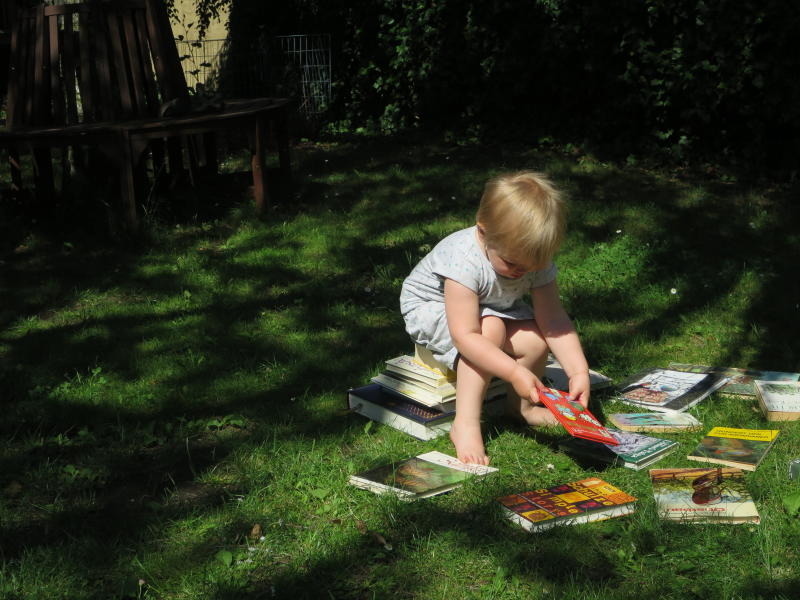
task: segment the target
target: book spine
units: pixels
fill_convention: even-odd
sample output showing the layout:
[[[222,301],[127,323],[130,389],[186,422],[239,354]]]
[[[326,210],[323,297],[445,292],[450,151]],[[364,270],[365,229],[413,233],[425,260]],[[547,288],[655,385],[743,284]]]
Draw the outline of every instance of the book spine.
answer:
[[[409,434],[418,439],[425,441],[437,438],[450,430],[451,420],[442,421],[429,426],[413,421],[386,408],[368,401],[354,394],[348,393],[348,404],[350,409],[370,419]]]

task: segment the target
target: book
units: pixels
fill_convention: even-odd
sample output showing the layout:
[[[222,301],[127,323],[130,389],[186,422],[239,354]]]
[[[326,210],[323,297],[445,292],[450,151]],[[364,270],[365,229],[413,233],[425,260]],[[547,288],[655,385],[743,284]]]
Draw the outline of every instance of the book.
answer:
[[[569,525],[618,517],[634,512],[637,499],[596,476],[578,481],[541,489],[508,495],[497,499],[504,515],[530,532],[536,532],[562,525]]]
[[[686,522],[738,523],[760,523],[760,518],[757,509],[745,484],[743,470],[736,468],[720,468],[695,468],[651,469],[649,473],[658,514],[662,519]]]
[[[393,493],[403,500],[411,501],[441,494],[460,486],[464,481],[472,477],[481,477],[497,471],[497,468],[482,465],[461,463],[458,459],[436,451],[432,451],[394,463],[384,465],[353,475],[349,479],[349,483],[357,487],[380,494]]]
[[[697,373],[716,373],[728,377],[728,382],[719,390],[727,394],[751,397],[757,394],[754,383],[757,380],[773,382],[795,382],[800,381],[800,373],[726,367],[681,363],[670,363],[669,368],[674,370]]]
[[[570,438],[559,442],[559,448],[567,453],[590,460],[628,468],[635,470],[639,470],[653,464],[678,447],[677,442],[636,433],[609,429],[609,433],[617,440],[616,445],[602,443],[579,438]]]
[[[419,404],[407,397],[373,383],[361,387],[350,389],[347,394],[348,408],[374,421],[379,422],[409,434],[418,439],[425,441],[441,436],[449,431],[455,414],[454,410],[444,410]]]
[[[616,427],[622,430],[637,432],[661,432],[690,431],[699,430],[703,424],[688,412],[667,411],[669,412],[627,413],[614,413],[608,415],[608,420]]]
[[[456,394],[455,386],[450,382],[437,388],[433,388],[416,381],[403,379],[387,372],[383,372],[371,378],[372,382],[407,396],[421,404],[431,407],[454,405]],[[499,379],[494,379],[487,388],[486,397],[491,398],[506,392],[506,383]]]
[[[350,389],[347,394],[348,409],[372,420],[409,434],[422,441],[434,439],[449,432],[455,415],[454,405],[445,408],[425,406],[408,397],[374,383]],[[496,396],[485,401],[483,409],[486,414],[496,415],[504,413],[503,396]]]
[[[800,419],[800,382],[779,382],[756,380],[754,382],[760,406],[768,421],[791,421]]]
[[[540,401],[545,405],[572,436],[613,444],[618,442],[593,415],[579,403],[568,399],[567,394],[559,390],[549,388],[545,391],[539,390],[538,395]]]
[[[563,368],[557,360],[549,354],[542,379],[542,382],[549,387],[564,391],[569,391],[569,380]],[[606,376],[596,371],[589,369],[590,385],[590,389],[594,391],[607,388],[613,386],[613,381]]]
[[[669,410],[684,411],[698,403],[726,383],[727,378],[720,374],[692,373],[660,368],[650,368],[626,379],[618,385],[619,400],[632,405],[646,407],[651,410],[660,412]]]
[[[449,368],[435,359],[431,350],[419,344],[415,343],[414,361],[421,365],[438,372],[452,379],[455,379],[455,371]]]
[[[401,355],[385,361],[385,371],[397,377],[420,382],[433,387],[438,387],[447,384],[453,384],[456,378],[454,372],[444,373],[437,368],[432,368],[408,355]]]
[[[699,444],[687,458],[691,460],[709,463],[721,464],[751,471],[755,470],[777,438],[780,430],[763,430],[714,427],[702,439]]]

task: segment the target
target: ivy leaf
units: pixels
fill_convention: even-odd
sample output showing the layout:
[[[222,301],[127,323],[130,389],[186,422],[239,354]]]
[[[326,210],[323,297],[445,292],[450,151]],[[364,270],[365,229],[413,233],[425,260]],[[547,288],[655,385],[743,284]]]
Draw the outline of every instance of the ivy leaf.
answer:
[[[796,492],[783,498],[783,504],[790,516],[794,516],[800,514],[800,492]]]
[[[215,558],[227,567],[231,567],[233,560],[233,554],[228,550],[221,550],[215,554]]]

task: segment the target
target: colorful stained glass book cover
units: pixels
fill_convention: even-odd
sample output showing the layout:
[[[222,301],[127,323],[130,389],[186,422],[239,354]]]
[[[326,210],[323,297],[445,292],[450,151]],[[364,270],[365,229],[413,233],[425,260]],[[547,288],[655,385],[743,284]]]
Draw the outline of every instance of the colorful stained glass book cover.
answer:
[[[603,511],[634,503],[637,499],[596,476],[582,480],[510,495],[497,499],[500,504],[528,522],[545,525],[547,521],[566,520],[579,517],[588,513]]]
[[[617,441],[593,415],[579,403],[569,399],[567,394],[555,389],[549,388],[545,391],[539,390],[539,399],[548,408],[571,435],[581,438],[616,445]]]

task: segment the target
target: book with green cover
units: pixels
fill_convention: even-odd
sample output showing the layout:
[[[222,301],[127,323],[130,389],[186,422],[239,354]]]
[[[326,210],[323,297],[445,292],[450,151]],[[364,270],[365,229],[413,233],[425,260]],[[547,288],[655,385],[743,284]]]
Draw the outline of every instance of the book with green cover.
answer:
[[[778,436],[780,430],[763,430],[713,427],[702,439],[697,447],[687,458],[701,462],[727,465],[750,471],[755,470],[774,443]]]
[[[702,423],[687,412],[668,411],[670,412],[627,413],[617,413],[609,414],[607,418],[613,425],[622,430],[638,432],[645,432],[649,431],[656,432],[691,431],[701,429]]]
[[[728,382],[719,390],[726,394],[752,397],[756,395],[755,380],[774,382],[795,382],[800,381],[800,373],[726,367],[673,362],[669,364],[669,368],[679,371],[695,373],[715,373],[728,378]]]
[[[461,485],[467,479],[477,476],[483,476],[497,471],[497,468],[482,465],[461,463],[458,459],[437,451],[432,451],[394,463],[387,464],[349,477],[349,484],[380,494],[393,493],[403,500],[409,501],[441,494]]]
[[[777,382],[756,380],[754,384],[756,388],[759,404],[768,421],[792,421],[800,419],[800,382]]]
[[[569,438],[559,442],[559,448],[566,452],[582,458],[637,470],[644,468],[658,461],[677,447],[677,442],[631,432],[608,429],[609,433],[617,440],[618,444],[614,445],[578,438]]]

